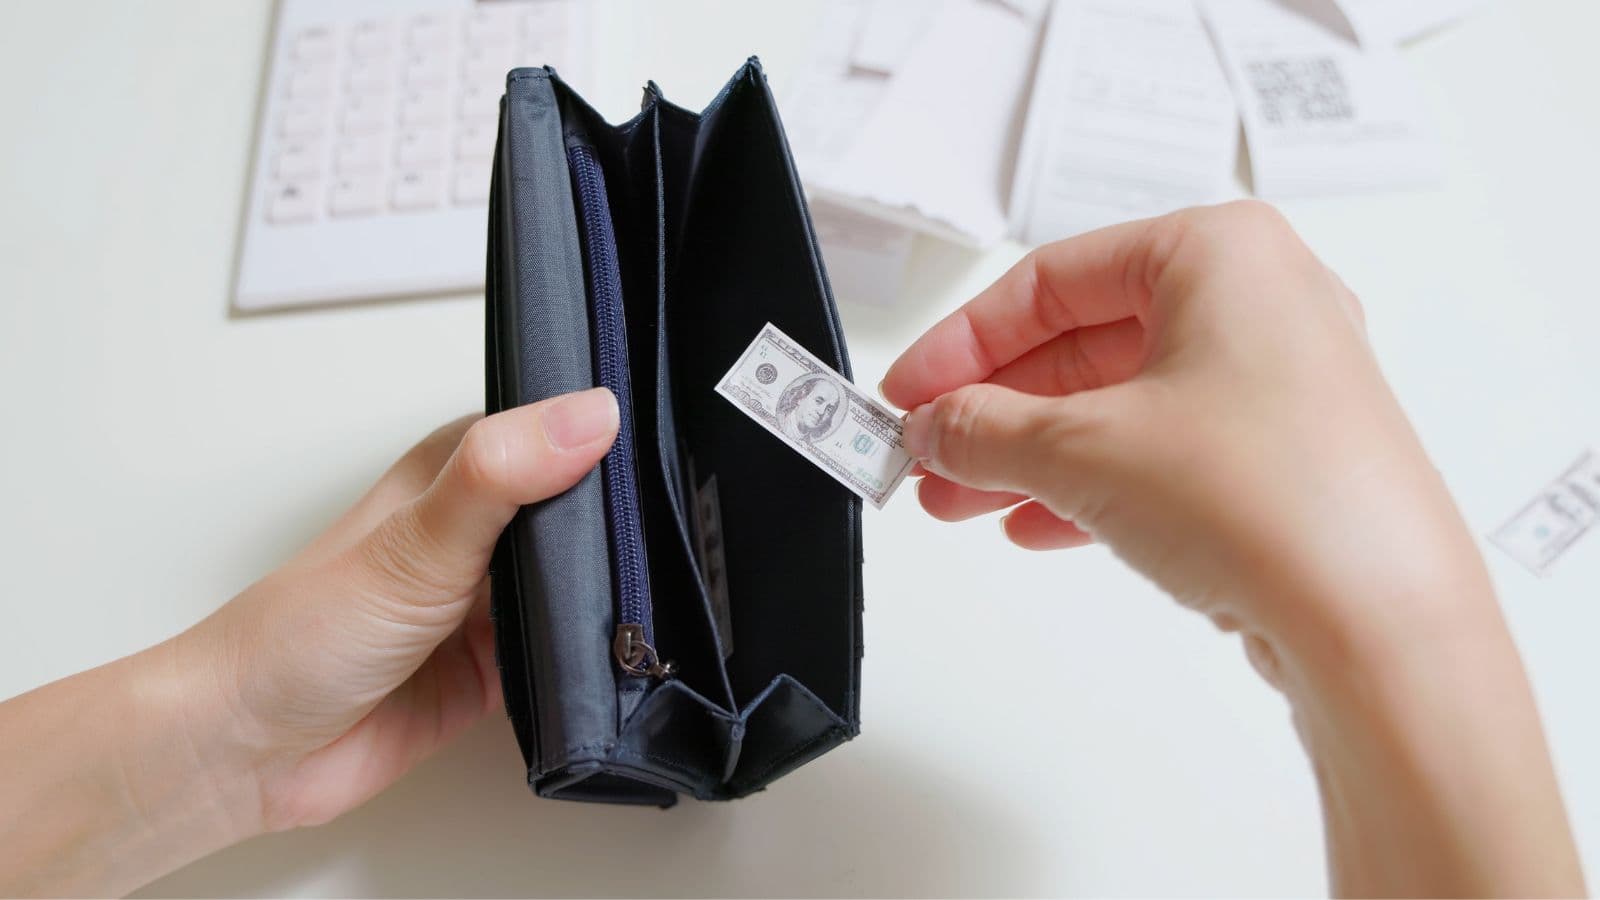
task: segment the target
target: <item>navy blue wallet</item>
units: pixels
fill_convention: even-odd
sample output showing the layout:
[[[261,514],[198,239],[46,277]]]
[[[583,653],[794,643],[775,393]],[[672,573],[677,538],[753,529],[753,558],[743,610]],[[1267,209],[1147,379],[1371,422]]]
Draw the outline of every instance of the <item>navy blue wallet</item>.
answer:
[[[849,377],[844,340],[799,181],[761,65],[752,57],[702,113],[671,105],[651,83],[637,117],[609,125],[549,68],[514,70],[507,78],[491,192],[486,297],[487,406],[490,413],[601,384],[617,395],[622,416],[619,438],[600,466],[569,492],[521,510],[500,538],[491,569],[492,607],[504,694],[533,788],[541,797],[668,806],[681,794],[718,801],[748,795],[858,733],[862,610],[860,500],[714,394],[714,384],[768,321]]]

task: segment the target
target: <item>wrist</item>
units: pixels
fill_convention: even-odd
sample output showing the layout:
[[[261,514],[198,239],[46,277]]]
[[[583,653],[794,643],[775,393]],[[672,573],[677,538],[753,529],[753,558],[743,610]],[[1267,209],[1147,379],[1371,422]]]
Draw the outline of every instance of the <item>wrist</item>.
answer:
[[[189,835],[194,845],[207,844],[196,856],[246,839],[262,832],[261,803],[254,745],[227,687],[224,673],[214,656],[187,632],[128,658],[131,707],[136,711],[140,740],[130,743],[127,752],[138,756],[128,764],[144,769],[151,810],[160,810],[175,833]]]
[[[1235,562],[1236,571],[1249,573],[1243,597],[1274,647],[1305,665],[1337,673],[1352,667],[1385,666],[1423,651],[1504,633],[1505,628],[1486,567],[1477,546],[1441,480],[1424,458],[1419,462],[1367,463],[1325,483],[1314,483],[1306,497],[1266,522],[1253,521],[1240,544],[1251,552]]]
[[[0,705],[0,732],[8,739],[8,765],[0,774],[0,796],[6,800],[0,819],[0,894],[112,896],[126,894],[156,877],[255,833],[248,774],[223,747],[227,719],[207,698],[202,679],[180,664],[172,642],[52,683]]]
[[[1426,521],[1413,520],[1409,541],[1381,529],[1354,535],[1327,535],[1323,544],[1300,555],[1280,553],[1283,568],[1274,574],[1275,589],[1251,599],[1261,614],[1262,635],[1273,647],[1287,676],[1283,688],[1298,710],[1361,718],[1359,725],[1403,729],[1413,720],[1404,709],[1425,693],[1436,703],[1451,706],[1473,699],[1460,689],[1483,674],[1482,661],[1493,660],[1516,668],[1515,682],[1525,680],[1485,566],[1464,524],[1454,515]]]
[[[1468,558],[1429,577],[1378,585],[1355,578],[1350,589],[1368,591],[1355,602],[1322,606],[1340,612],[1329,616],[1320,640],[1301,632],[1283,654],[1281,687],[1288,696],[1322,796],[1336,894],[1487,894],[1558,895],[1582,890],[1582,878],[1530,686],[1475,548]]]

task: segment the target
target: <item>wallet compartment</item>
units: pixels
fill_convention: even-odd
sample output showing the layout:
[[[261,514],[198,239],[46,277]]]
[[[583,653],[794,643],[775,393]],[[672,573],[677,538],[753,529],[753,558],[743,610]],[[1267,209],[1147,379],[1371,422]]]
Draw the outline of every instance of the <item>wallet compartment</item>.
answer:
[[[700,694],[724,699],[730,694],[681,513],[674,507],[674,486],[662,461],[663,430],[672,428],[670,407],[663,417],[664,375],[659,363],[659,312],[662,293],[661,270],[662,194],[657,115],[649,107],[627,123],[613,127],[569,90],[557,83],[567,155],[591,154],[603,174],[614,254],[620,270],[623,335],[595,335],[597,368],[607,344],[627,344],[626,368],[632,391],[624,406],[631,411],[630,426],[634,438],[626,449],[628,470],[635,481],[648,567],[648,620],[643,624],[656,655]],[[650,680],[623,676],[619,681],[621,715],[626,720],[638,703],[637,693],[650,687]],[[578,218],[584,219],[583,190],[575,177],[574,189]],[[618,626],[624,625],[626,602],[618,583]],[[595,300],[595,272],[589,271],[591,307]],[[614,542],[611,551],[613,567],[621,562]]]
[[[666,308],[663,321],[672,363],[675,420],[699,479],[718,478],[733,636],[727,668],[736,703],[747,706],[783,674],[795,679],[843,721],[857,719],[856,677],[859,652],[859,501],[800,455],[765,432],[714,391],[716,383],[763,325],[770,321],[848,377],[850,367],[800,189],[763,73],[751,63],[698,115],[661,100],[667,238]]]
[[[605,465],[564,494],[521,510],[502,538],[491,569],[497,648],[508,705],[535,789],[544,796],[600,802],[670,804],[678,792],[713,800],[743,796],[857,733],[859,720],[860,501],[714,394],[715,383],[761,326],[770,320],[848,377],[848,358],[803,199],[764,75],[752,58],[702,114],[673,106],[650,84],[640,116],[611,127],[547,69],[517,69],[508,79],[491,199],[487,303],[488,405],[492,412],[603,382],[625,391],[632,435]],[[615,628],[632,613],[619,603],[632,580],[617,554],[631,527],[614,490],[631,478],[621,503],[636,510],[655,648],[678,669],[668,680],[631,677],[616,663]],[[697,549],[699,489],[712,475],[718,480],[732,644],[724,648]],[[572,162],[603,183],[586,204]],[[596,195],[611,228],[596,227]]]

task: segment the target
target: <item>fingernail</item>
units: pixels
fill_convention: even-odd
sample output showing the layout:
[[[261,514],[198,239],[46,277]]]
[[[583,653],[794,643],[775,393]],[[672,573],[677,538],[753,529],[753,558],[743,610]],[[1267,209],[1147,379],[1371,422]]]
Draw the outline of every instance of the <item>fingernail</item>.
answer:
[[[556,450],[568,450],[580,448],[611,436],[618,427],[619,415],[617,401],[610,391],[603,387],[588,390],[562,398],[545,411],[543,418],[547,440]]]
[[[918,460],[928,460],[932,448],[931,413],[928,403],[909,412],[905,417],[902,438],[903,444],[908,453]]]
[[[885,392],[884,387],[886,380],[885,378],[877,384],[877,391],[880,397],[888,403],[888,399]]]

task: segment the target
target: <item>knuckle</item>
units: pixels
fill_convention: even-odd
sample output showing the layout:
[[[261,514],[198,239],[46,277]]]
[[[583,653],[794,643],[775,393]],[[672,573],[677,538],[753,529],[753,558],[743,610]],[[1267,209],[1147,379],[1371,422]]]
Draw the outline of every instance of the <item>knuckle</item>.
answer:
[[[1044,439],[1041,443],[1050,450],[1060,450],[1078,445],[1083,438],[1093,436],[1103,429],[1104,423],[1092,393],[1069,395],[1055,402],[1033,427]]]
[[[1195,227],[1197,223],[1205,219],[1213,210],[1208,207],[1185,207],[1151,220],[1150,229],[1157,234],[1164,236],[1185,232]]]
[[[988,403],[988,391],[979,385],[970,385],[947,394],[935,401],[934,420],[937,424],[936,457],[945,465],[964,470],[971,457],[973,446],[981,436],[984,413]]]
[[[1172,231],[1184,244],[1198,243],[1212,251],[1225,253],[1235,251],[1242,245],[1281,248],[1286,240],[1299,243],[1291,225],[1276,207],[1258,199],[1242,199],[1215,206],[1192,208],[1175,213],[1168,219]]]
[[[1336,292],[1345,309],[1360,330],[1364,332],[1367,327],[1367,316],[1364,305],[1359,297],[1343,280],[1330,270],[1329,274],[1334,279]]]
[[[1040,414],[1039,420],[1026,426],[1037,433],[1046,452],[1057,458],[1058,462],[1073,461],[1077,463],[1088,462],[1104,448],[1118,444],[1113,435],[1129,404],[1128,398],[1135,385],[1126,384],[1115,387],[1069,395],[1058,399]]]
[[[413,453],[444,459],[459,443],[468,429],[482,419],[481,415],[461,418],[438,427],[421,440],[413,449]]]
[[[1276,207],[1259,200],[1239,200],[1230,205],[1225,229],[1235,252],[1242,248],[1258,248],[1265,251],[1268,257],[1276,260],[1289,270],[1303,273],[1322,270],[1321,265],[1284,215]]]
[[[493,488],[504,484],[508,481],[509,460],[504,440],[486,420],[480,420],[467,429],[456,449],[453,459],[457,474],[463,483],[472,488]]]
[[[1035,326],[1041,334],[1057,334],[1076,328],[1078,323],[1071,304],[1064,301],[1057,292],[1048,269],[1046,254],[1039,247],[1027,252],[1021,265],[1024,273],[1027,296],[1038,299],[1033,308],[1038,319]]]
[[[1176,214],[1169,232],[1182,263],[1178,268],[1194,283],[1225,278],[1232,287],[1225,293],[1230,303],[1257,304],[1275,299],[1271,292],[1248,289],[1248,280],[1292,278],[1305,285],[1315,287],[1325,269],[1287,219],[1274,205],[1255,199],[1243,199],[1216,206],[1196,208]]]
[[[445,465],[460,442],[467,427],[467,420],[461,419],[435,429],[403,454],[391,468],[390,473],[408,484],[414,484],[419,488],[433,480]]]
[[[1344,296],[1348,310],[1358,327],[1364,331],[1367,326],[1367,317],[1363,303],[1354,293],[1345,292]]]
[[[1232,201],[1214,208],[1216,215],[1232,227],[1248,229],[1262,233],[1291,233],[1292,229],[1287,220],[1274,205],[1258,199],[1249,198]]]

